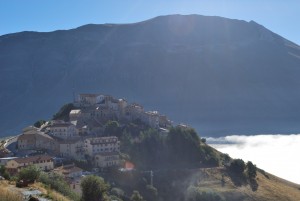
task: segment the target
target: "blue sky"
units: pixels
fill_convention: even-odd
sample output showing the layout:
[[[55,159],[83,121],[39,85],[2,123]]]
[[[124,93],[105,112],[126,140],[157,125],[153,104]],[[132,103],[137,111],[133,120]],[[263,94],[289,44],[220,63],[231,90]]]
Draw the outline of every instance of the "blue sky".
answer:
[[[253,20],[269,29],[300,45],[300,28],[299,24],[300,14],[299,10],[300,6],[300,1],[296,0],[280,1],[282,0],[184,0],[153,0],[149,1],[141,0],[49,0],[0,0],[0,35],[28,30],[31,31],[51,31],[59,29],[68,29],[91,23],[99,24],[104,23],[130,23],[145,20],[159,15],[178,14],[196,14],[225,17],[244,20],[248,21]]]

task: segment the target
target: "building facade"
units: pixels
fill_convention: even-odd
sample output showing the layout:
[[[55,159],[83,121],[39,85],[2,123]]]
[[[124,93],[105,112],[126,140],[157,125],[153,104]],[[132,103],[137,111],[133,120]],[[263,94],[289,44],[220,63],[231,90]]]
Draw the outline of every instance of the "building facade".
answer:
[[[69,122],[64,122],[60,121],[58,122],[54,122],[47,128],[48,130],[48,134],[55,137],[62,139],[68,139],[75,138],[79,136],[78,134],[78,130],[77,130],[75,125]]]
[[[102,137],[90,138],[85,140],[85,153],[92,157],[97,154],[99,153],[110,152],[119,152],[120,150],[120,142],[116,136],[112,136],[108,137]]]
[[[67,158],[78,159],[82,159],[84,156],[84,141],[81,139],[76,139],[74,140],[63,140],[59,141],[59,153],[61,157]]]
[[[94,166],[97,167],[102,168],[115,167],[120,165],[120,160],[119,153],[117,152],[109,152],[105,153],[100,153],[95,155],[94,160]]]
[[[44,171],[49,171],[53,169],[54,167],[53,158],[47,155],[41,155],[39,156],[35,156],[23,158],[19,158],[13,159],[7,162],[6,166],[5,166],[7,170],[10,174],[14,174],[18,173],[21,169],[27,167],[31,165],[35,166],[41,170]]]
[[[48,135],[43,132],[39,131],[37,128],[33,127],[28,127],[24,129],[23,128],[23,133],[18,137],[17,141],[17,145],[19,150],[42,150],[40,149],[46,150],[57,151],[57,143],[52,137]]]

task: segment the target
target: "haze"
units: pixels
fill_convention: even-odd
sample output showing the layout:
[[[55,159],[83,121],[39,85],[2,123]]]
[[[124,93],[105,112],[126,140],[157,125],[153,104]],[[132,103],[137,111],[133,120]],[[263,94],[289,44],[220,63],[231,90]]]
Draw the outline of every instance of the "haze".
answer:
[[[240,158],[246,161],[251,161],[255,164],[260,168],[268,172],[277,176],[293,182],[300,184],[300,164],[297,156],[300,151],[300,134],[288,135],[266,135],[246,136],[242,136],[234,135],[225,137],[217,138],[208,138],[208,143],[215,148],[220,151],[229,155],[234,158]]]
[[[23,31],[51,31],[59,29],[68,29],[91,23],[99,24],[104,23],[131,23],[141,21],[161,15],[178,14],[196,14],[218,16],[249,21],[253,20],[263,25],[269,29],[294,42],[300,45],[300,27],[298,25],[300,1],[295,0],[285,1],[275,1],[269,0],[263,1],[255,0],[251,1],[221,0],[192,0],[188,1],[172,0],[161,1],[157,0],[150,1],[136,0],[112,1],[96,0],[82,1],[78,0],[66,1],[68,0],[54,1],[26,0],[27,1],[11,0],[2,0],[0,3],[0,35]]]

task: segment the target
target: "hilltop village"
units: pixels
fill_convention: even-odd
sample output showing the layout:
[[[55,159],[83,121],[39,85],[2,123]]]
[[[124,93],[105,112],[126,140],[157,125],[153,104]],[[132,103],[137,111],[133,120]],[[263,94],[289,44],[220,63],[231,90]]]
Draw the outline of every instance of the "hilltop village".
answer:
[[[142,200],[155,201],[183,201],[210,200],[214,201],[239,200],[266,200],[260,192],[266,189],[272,193],[270,200],[296,200],[283,198],[286,187],[290,188],[290,192],[299,192],[299,186],[278,182],[278,179],[257,168],[251,161],[245,162],[240,159],[232,159],[226,154],[221,153],[206,144],[206,139],[200,137],[194,129],[182,124],[174,126],[168,118],[156,111],[145,111],[141,105],[134,103],[128,103],[123,99],[117,99],[111,96],[99,94],[79,94],[74,102],[64,105],[49,121],[39,120],[32,125],[23,129],[21,134],[1,141],[0,148],[0,180],[5,180],[8,191],[19,191],[19,187],[24,187],[34,185],[40,185],[44,188],[54,190],[74,201],[84,200],[91,200],[92,193],[90,189],[96,186],[92,191],[102,190],[95,200],[105,200],[128,201]],[[46,194],[42,192],[38,195],[50,196],[50,192]],[[275,192],[273,186],[279,184]],[[281,192],[277,192],[281,187],[285,189]],[[90,182],[88,186],[84,185],[88,181]],[[99,185],[94,184],[96,179]],[[50,200],[62,200],[60,199],[46,199]],[[22,201],[29,200],[25,197]]]
[[[80,179],[84,172],[83,168],[77,167],[74,161],[78,161],[85,162],[92,166],[94,171],[104,171],[109,168],[133,168],[135,165],[127,161],[120,157],[120,136],[115,136],[112,128],[116,123],[120,127],[136,122],[144,127],[154,129],[163,135],[168,132],[168,129],[172,126],[172,122],[165,116],[156,111],[144,111],[143,106],[135,103],[128,104],[125,99],[117,99],[109,95],[95,94],[79,94],[72,104],[65,105],[58,114],[54,115],[53,120],[48,121],[44,121],[37,126],[30,126],[23,129],[20,135],[6,142],[6,150],[10,152],[10,157],[6,157],[0,158],[0,162],[11,175],[16,175],[21,169],[33,164],[38,167],[43,171],[58,173],[66,178],[75,191],[80,192]]]

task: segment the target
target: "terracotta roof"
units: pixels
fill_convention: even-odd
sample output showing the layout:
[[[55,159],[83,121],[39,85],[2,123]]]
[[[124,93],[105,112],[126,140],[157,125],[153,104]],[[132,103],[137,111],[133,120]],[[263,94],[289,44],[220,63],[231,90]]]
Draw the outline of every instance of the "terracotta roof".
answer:
[[[82,171],[82,169],[72,164],[71,165],[67,165],[58,167],[59,168],[54,169],[54,171],[57,171],[65,175],[68,174],[76,172],[78,172]]]
[[[38,155],[40,156],[35,156],[23,158],[20,158],[12,159],[18,163],[28,163],[32,162],[43,161],[52,160],[52,157],[51,157],[47,155]]]

